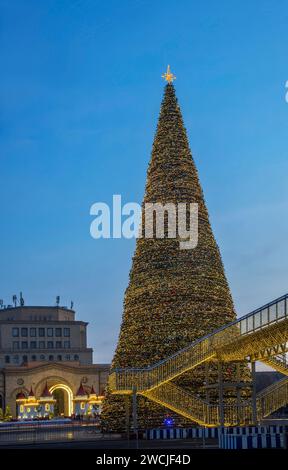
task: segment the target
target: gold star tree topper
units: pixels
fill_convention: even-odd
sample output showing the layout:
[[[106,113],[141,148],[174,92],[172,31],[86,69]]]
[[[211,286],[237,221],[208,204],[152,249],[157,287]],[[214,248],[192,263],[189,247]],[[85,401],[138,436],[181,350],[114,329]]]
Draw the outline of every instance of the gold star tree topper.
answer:
[[[164,78],[168,83],[172,83],[176,78],[176,76],[172,73],[170,69],[170,65],[168,65],[167,68],[166,74],[165,72],[162,76],[162,78]]]

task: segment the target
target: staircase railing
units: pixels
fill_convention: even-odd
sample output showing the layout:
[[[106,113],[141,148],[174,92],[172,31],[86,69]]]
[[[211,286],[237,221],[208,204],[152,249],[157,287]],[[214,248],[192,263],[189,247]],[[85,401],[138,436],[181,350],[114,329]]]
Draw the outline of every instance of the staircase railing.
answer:
[[[288,376],[288,365],[286,355],[282,355],[284,356],[273,356],[261,359],[261,362],[265,363],[265,364],[270,366],[274,369],[281,373]]]
[[[171,380],[177,376],[211,358],[215,355],[210,346],[208,339],[202,339],[190,345],[186,348],[182,350],[162,361],[152,366],[141,369],[139,368],[114,370],[109,378],[109,385],[111,389],[124,392],[127,391],[131,391],[135,386],[137,390],[146,390],[154,387]]]
[[[257,395],[257,412],[259,419],[261,419],[271,414],[288,403],[288,378],[285,377],[273,384],[266,388]]]
[[[270,303],[227,325],[204,337],[197,340],[178,352],[151,366],[144,368],[114,369],[109,376],[109,386],[112,392],[117,393],[131,393],[134,386],[138,391],[151,389],[171,380],[181,374],[216,356],[218,351],[225,346],[232,345],[237,349],[237,340],[267,327],[272,324],[278,323],[288,318],[288,293]]]
[[[156,402],[200,424],[208,426],[214,426],[219,420],[218,405],[211,405],[192,394],[170,382],[153,389],[153,390],[144,392],[143,395]]]

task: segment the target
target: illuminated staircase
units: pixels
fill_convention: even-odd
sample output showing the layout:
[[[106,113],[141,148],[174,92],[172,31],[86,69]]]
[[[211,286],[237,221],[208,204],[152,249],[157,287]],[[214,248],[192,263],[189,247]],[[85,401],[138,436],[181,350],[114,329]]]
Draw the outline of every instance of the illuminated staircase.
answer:
[[[148,392],[143,392],[141,395],[145,396],[155,402],[199,424],[207,427],[220,425],[220,412],[219,405],[212,405],[181,388],[172,383],[168,383],[160,386]],[[275,411],[288,403],[288,379],[286,378],[277,382],[261,391],[256,397],[257,409],[257,420],[260,421]],[[224,413],[224,425],[228,426],[237,425],[244,425],[252,422],[252,413],[251,402],[247,401],[242,403],[238,407],[236,403],[224,405],[223,409]]]
[[[205,338],[191,344],[186,348],[158,363],[153,366],[142,369],[117,369],[110,374],[109,379],[109,385],[112,392],[121,394],[130,393],[135,386],[138,391],[150,390],[167,382],[204,362],[212,359],[216,354],[216,352],[209,343],[209,339]]]
[[[273,346],[273,353],[288,341],[288,294],[243,317],[196,341],[169,357],[149,367],[144,368],[118,369],[113,370],[109,377],[109,386],[113,393],[132,393],[133,387],[136,387],[138,391],[148,390],[167,382],[206,361],[213,359],[219,359],[226,362],[244,359],[256,355],[263,351],[269,351]]]
[[[257,410],[259,418],[260,419],[268,416],[272,413],[276,411],[280,408],[284,406],[288,403],[288,378],[285,377],[268,387],[261,391],[257,396]]]
[[[166,383],[150,391],[141,393],[143,395],[157,403],[177,413],[202,425],[209,426],[219,421],[218,410],[218,405],[210,405],[192,394],[170,382],[171,383]]]
[[[114,394],[130,394],[134,392],[144,396],[202,425],[209,426],[219,425],[219,414],[220,410],[218,405],[211,405],[172,383],[171,380],[207,361],[214,361],[227,362],[246,359],[259,360],[271,366],[278,371],[288,375],[288,365],[276,354],[283,354],[287,351],[288,339],[288,294],[287,294],[239,319],[194,342],[171,356],[149,367],[144,368],[118,369],[113,370],[109,377],[109,389]],[[288,379],[285,378],[258,394],[257,399],[257,419],[259,420],[288,403]],[[223,408],[223,425],[246,424],[253,422],[252,414],[251,401],[240,403],[225,404]]]
[[[288,368],[287,359],[285,355],[281,355],[283,356],[273,356],[265,358],[264,358],[260,361],[262,362],[276,370],[281,373],[288,376]]]

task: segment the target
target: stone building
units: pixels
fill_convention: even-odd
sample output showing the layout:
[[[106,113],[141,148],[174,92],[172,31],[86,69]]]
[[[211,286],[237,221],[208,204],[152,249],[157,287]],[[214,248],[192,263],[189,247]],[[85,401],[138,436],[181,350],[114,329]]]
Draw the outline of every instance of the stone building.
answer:
[[[110,364],[93,364],[92,354],[93,350],[87,346],[87,322],[75,321],[75,311],[64,307],[37,307],[21,306],[0,309],[0,408],[10,407],[13,417],[17,416],[17,400],[28,399],[32,389],[36,402],[41,401],[41,395],[46,386],[55,401],[54,412],[60,415],[69,416],[75,414],[75,399],[81,383],[87,396],[93,396],[95,403],[101,403],[109,371]]]

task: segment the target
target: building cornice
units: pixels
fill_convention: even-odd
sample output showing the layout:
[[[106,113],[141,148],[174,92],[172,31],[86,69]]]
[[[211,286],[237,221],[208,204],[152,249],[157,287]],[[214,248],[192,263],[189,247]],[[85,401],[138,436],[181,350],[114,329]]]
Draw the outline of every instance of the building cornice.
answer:
[[[75,310],[69,308],[64,306],[31,306],[25,305],[27,306],[18,306],[14,307],[14,306],[3,308],[0,311],[0,313],[10,311],[24,310],[35,309],[39,310],[42,309],[61,310],[67,311],[70,312],[75,313]]]
[[[44,370],[59,369],[57,370],[64,371],[62,370],[68,371],[75,372],[75,368],[76,370],[83,373],[87,372],[88,373],[92,371],[110,371],[110,364],[93,364],[89,365],[81,364],[70,364],[63,362],[62,363],[56,362],[50,362],[48,363],[38,364],[32,365],[34,364],[29,364],[28,366],[3,368],[1,371],[8,376],[17,374],[22,376],[29,375],[31,372],[35,373]]]

